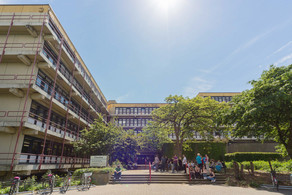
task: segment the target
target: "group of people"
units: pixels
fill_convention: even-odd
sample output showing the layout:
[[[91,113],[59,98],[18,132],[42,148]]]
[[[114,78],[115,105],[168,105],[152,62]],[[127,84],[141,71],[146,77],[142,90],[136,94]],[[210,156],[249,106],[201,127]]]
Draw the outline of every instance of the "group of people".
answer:
[[[176,172],[184,170],[186,171],[187,160],[185,156],[183,154],[183,158],[178,157],[175,154],[173,158],[169,158],[166,156],[162,156],[160,160],[158,156],[159,155],[156,155],[153,163],[152,164],[152,168],[156,170],[155,171],[161,170],[161,172],[167,171],[167,173],[170,169],[173,173],[176,171],[178,171]]]
[[[173,158],[169,158],[165,156],[162,156],[160,160],[157,154],[151,167],[157,171],[160,169],[161,172],[172,170],[172,173],[180,171],[184,171],[184,173],[190,173],[193,180],[194,179],[208,179],[212,182],[215,182],[216,180],[215,174],[215,170],[219,172],[223,169],[225,169],[225,164],[220,161],[221,160],[216,161],[212,159],[210,160],[207,154],[203,157],[202,157],[200,153],[198,153],[195,159],[195,163],[194,161],[187,161],[187,159],[185,155],[184,154],[182,158],[176,156],[178,155],[174,155]]]

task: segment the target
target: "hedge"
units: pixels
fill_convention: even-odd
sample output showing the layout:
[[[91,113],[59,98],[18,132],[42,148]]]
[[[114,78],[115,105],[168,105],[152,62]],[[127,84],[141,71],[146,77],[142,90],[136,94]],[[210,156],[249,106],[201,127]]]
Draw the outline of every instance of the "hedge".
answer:
[[[269,161],[273,160],[282,159],[282,158],[281,154],[277,153],[267,152],[236,152],[234,153],[229,153],[225,154],[225,160],[228,161],[234,161],[238,162],[249,161]]]
[[[189,142],[184,145],[188,147],[183,147],[183,153],[187,158],[189,160],[195,160],[197,153],[199,153],[203,155],[207,154],[208,155],[210,159],[221,160],[225,159],[224,158],[224,154],[226,153],[226,143],[220,142],[207,142],[204,141],[200,142]],[[174,154],[174,148],[175,144],[173,143],[167,143],[163,145],[162,150],[163,155],[165,155],[170,158],[172,158]]]

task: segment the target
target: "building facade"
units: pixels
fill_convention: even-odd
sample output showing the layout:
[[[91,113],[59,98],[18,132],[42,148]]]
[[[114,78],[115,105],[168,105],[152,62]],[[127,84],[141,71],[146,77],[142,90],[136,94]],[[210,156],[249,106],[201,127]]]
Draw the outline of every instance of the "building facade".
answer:
[[[0,61],[0,174],[9,171],[22,171],[28,174],[34,171],[53,169],[60,169],[84,167],[89,165],[89,159],[85,156],[77,156],[73,151],[72,141],[80,139],[79,131],[92,123],[99,113],[103,115],[105,120],[108,114],[107,101],[79,54],[49,5],[0,5],[0,50],[1,54]]]

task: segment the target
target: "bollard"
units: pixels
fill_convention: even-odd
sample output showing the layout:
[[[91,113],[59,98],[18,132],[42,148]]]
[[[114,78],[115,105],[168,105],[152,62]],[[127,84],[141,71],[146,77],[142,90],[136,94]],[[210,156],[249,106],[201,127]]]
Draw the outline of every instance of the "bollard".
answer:
[[[292,185],[292,174],[290,174],[290,182]]]

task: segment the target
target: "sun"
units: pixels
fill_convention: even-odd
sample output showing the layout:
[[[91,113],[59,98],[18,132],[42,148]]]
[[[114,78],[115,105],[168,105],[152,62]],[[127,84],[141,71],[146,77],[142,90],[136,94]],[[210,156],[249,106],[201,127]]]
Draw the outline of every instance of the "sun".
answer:
[[[159,10],[163,13],[165,13],[176,8],[177,7],[180,0],[152,0],[152,4]]]

